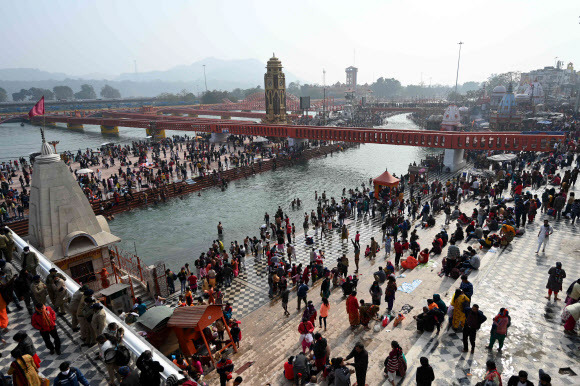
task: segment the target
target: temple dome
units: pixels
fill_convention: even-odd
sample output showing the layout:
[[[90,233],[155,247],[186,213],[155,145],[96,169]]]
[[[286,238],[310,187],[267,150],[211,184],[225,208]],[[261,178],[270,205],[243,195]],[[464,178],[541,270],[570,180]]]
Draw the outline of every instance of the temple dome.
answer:
[[[506,87],[502,85],[498,85],[493,89],[493,93],[506,93]]]

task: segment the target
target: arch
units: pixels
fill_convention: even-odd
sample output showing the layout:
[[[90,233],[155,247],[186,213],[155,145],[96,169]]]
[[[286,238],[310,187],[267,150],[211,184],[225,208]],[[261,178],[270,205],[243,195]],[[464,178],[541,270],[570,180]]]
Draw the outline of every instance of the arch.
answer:
[[[93,249],[98,246],[96,240],[89,234],[85,232],[80,231],[72,232],[65,237],[62,243],[64,254],[66,256],[73,254],[78,254],[88,250]]]

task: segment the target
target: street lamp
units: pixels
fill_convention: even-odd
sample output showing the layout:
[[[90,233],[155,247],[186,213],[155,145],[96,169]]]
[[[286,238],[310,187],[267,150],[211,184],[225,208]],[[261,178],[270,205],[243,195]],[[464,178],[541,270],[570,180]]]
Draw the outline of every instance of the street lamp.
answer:
[[[456,105],[457,103],[458,94],[457,96],[458,81],[458,76],[460,61],[461,52],[461,48],[464,43],[460,41],[458,44],[459,46],[459,51],[457,69],[456,76],[455,95],[455,101]]]
[[[203,67],[204,75],[204,80],[206,93],[208,91],[207,84],[206,73],[205,69],[206,71],[206,66],[204,63]]]

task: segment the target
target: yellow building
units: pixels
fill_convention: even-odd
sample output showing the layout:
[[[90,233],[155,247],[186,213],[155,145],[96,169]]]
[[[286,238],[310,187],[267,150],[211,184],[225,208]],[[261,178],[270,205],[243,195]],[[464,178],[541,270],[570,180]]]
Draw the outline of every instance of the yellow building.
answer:
[[[267,63],[267,71],[264,77],[265,90],[266,118],[264,119],[264,123],[283,124],[287,123],[286,110],[286,95],[285,78],[280,60],[273,55]]]

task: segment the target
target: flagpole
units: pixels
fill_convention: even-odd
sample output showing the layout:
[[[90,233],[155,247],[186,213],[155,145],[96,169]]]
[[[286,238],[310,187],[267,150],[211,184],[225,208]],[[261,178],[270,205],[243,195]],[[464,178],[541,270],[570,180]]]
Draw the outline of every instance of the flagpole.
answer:
[[[45,124],[45,116],[43,113],[43,122],[41,128],[41,135],[42,143],[43,143],[47,142],[45,140],[44,130]]]

